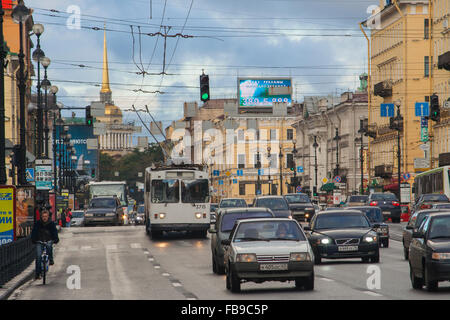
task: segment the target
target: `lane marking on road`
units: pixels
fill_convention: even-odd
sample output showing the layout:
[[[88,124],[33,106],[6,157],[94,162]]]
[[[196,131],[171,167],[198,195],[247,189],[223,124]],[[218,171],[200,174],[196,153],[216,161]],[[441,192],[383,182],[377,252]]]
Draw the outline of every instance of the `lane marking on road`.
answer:
[[[369,291],[363,291],[363,293],[376,297],[381,297],[384,295],[380,294],[376,293],[377,292]]]
[[[171,275],[168,273],[162,273],[163,276],[168,277]]]
[[[141,248],[141,244],[139,243],[134,243],[130,244],[131,247],[132,248],[136,249]]]
[[[155,269],[159,269],[162,268],[158,265],[155,265],[154,267]]]
[[[171,284],[175,287],[181,287],[182,285],[182,284],[178,282],[174,282]]]
[[[117,244],[112,244],[114,245],[107,245],[106,248],[108,250],[117,250],[118,248]]]
[[[331,282],[335,282],[335,280],[327,278],[321,277],[319,279],[324,281]]]
[[[93,248],[90,246],[83,246],[82,245],[81,250],[90,250]]]

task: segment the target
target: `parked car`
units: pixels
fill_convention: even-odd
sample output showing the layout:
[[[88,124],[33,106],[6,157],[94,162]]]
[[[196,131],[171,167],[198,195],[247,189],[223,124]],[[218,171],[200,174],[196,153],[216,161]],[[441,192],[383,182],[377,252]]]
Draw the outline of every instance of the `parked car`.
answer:
[[[438,283],[441,281],[450,281],[450,212],[445,213],[437,213],[429,214],[422,223],[418,231],[413,233],[413,239],[410,246],[409,253],[410,276],[413,289],[420,289],[425,285],[428,291],[434,291],[438,289]]]
[[[446,204],[450,204],[450,202],[448,198],[445,194],[423,194],[418,197],[416,202],[415,203],[413,208],[413,212],[418,210],[422,210],[431,209],[434,204],[439,204],[443,203]]]
[[[102,224],[122,225],[124,212],[119,199],[114,196],[103,196],[99,197],[94,197],[90,202],[85,214],[85,225]]]
[[[84,226],[84,219],[85,211],[83,210],[74,210],[76,211],[72,211],[72,218],[70,222],[70,226],[73,227],[79,227]]]
[[[389,225],[383,221],[383,216],[380,208],[371,206],[357,206],[353,207],[347,207],[346,210],[357,210],[361,211],[366,214],[367,217],[372,225],[372,226],[376,224],[379,226],[376,229],[378,236],[379,241],[382,246],[386,248],[389,247]]]
[[[287,202],[283,196],[256,196],[253,202],[252,207],[263,207],[271,209],[274,214],[278,217],[288,218],[292,218],[292,213],[289,207]]]
[[[347,199],[344,205],[346,207],[359,206],[363,206],[367,203],[368,199],[368,196],[366,195],[350,195]]]
[[[225,274],[224,253],[224,249],[221,243],[221,240],[228,239],[235,223],[238,220],[253,218],[261,218],[276,217],[271,210],[266,208],[230,208],[228,209],[222,209],[217,217],[214,227],[209,230],[211,237],[212,267],[214,273],[221,274]]]
[[[210,206],[210,220],[211,224],[214,224],[216,221],[216,212],[217,210],[219,205],[216,203],[211,203]]]
[[[379,207],[382,211],[383,217],[385,221],[391,218],[393,223],[400,223],[401,216],[401,212],[400,203],[396,196],[391,193],[371,193],[368,198],[367,205],[371,206],[375,206]]]
[[[313,250],[316,264],[321,264],[322,258],[331,259],[356,258],[361,258],[363,262],[370,262],[378,263],[380,258],[379,251],[379,243],[375,229],[381,227],[377,224],[372,225],[364,213],[358,210],[351,210],[339,209],[330,211],[322,211],[316,214],[312,220],[310,226],[305,226],[304,230],[309,232],[309,240]]]
[[[303,231],[297,221],[285,218],[273,218],[271,219],[253,219],[237,221],[232,231],[229,239],[222,240],[222,245],[227,246],[225,254],[226,288],[234,292],[239,292],[241,288],[241,283],[249,281],[259,283],[267,281],[295,281],[296,288],[303,287],[307,290],[314,290],[314,275],[313,252]]]
[[[285,200],[287,201],[290,211],[291,209],[293,219],[297,220],[298,222],[309,221],[311,220],[315,213],[315,209],[310,199],[307,194],[301,193],[293,193],[284,195]]]
[[[244,199],[240,198],[224,198],[223,200],[222,198],[219,204],[219,208],[229,208],[244,207],[248,207],[246,202]]]
[[[409,249],[413,236],[413,232],[418,229],[426,217],[432,213],[447,212],[447,210],[430,209],[428,210],[420,210],[415,212],[410,218],[408,222],[403,231],[402,239],[404,254],[404,259],[408,261],[409,255]]]

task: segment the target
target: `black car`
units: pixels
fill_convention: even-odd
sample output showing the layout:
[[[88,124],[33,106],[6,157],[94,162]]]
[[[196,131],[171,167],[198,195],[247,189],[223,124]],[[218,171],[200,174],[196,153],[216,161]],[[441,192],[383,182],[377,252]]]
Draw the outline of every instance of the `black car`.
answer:
[[[247,204],[245,200],[241,198],[225,198],[221,200],[218,207],[221,208],[232,208],[243,207],[247,207]]]
[[[221,243],[222,240],[228,239],[236,221],[239,220],[252,218],[266,218],[275,216],[270,209],[264,208],[231,208],[227,209],[222,209],[218,215],[214,228],[210,228],[211,240],[212,264],[213,272],[219,274],[225,274],[224,253],[224,249]]]
[[[433,291],[437,290],[439,281],[450,281],[450,211],[444,214],[440,213],[429,214],[422,223],[418,231],[413,233],[413,239],[410,246],[409,253],[410,276],[413,289],[420,289],[425,285],[428,291]]]
[[[349,210],[339,209],[332,211],[322,211],[316,214],[312,220],[310,226],[303,227],[305,231],[310,231],[309,235],[309,240],[313,250],[316,264],[321,264],[322,258],[331,259],[356,258],[361,258],[364,263],[370,261],[378,264],[380,258],[379,251],[379,242],[377,236],[377,232],[373,229],[379,227],[379,225],[372,225],[366,215],[360,211],[356,210]]]
[[[393,223],[400,223],[401,215],[401,211],[400,202],[394,194],[390,193],[373,193],[369,195],[367,205],[371,206],[375,206],[379,207],[382,211],[383,216],[385,221],[391,218]]]
[[[378,236],[380,244],[385,248],[389,247],[389,225],[384,222],[383,216],[380,208],[371,206],[362,206],[358,207],[347,207],[346,210],[357,210],[361,211],[366,214],[367,218],[368,218],[372,225],[379,225],[376,229]]]
[[[276,217],[285,218],[292,218],[292,213],[289,207],[287,202],[283,196],[257,196],[253,202],[252,207],[262,207],[269,208],[274,213]]]
[[[297,220],[298,222],[309,221],[311,220],[315,213],[315,209],[310,199],[307,194],[301,193],[293,193],[284,195],[285,200],[287,201],[290,211],[291,209],[293,219]]]
[[[421,194],[417,199],[413,207],[413,212],[416,211],[421,210],[432,209],[433,205],[436,204],[446,204],[450,205],[450,202],[448,198],[445,194]]]
[[[410,244],[413,238],[413,232],[418,229],[426,217],[432,213],[447,212],[446,210],[433,209],[429,210],[420,210],[413,213],[403,231],[402,240],[404,252],[404,259],[408,261],[409,254],[409,250]]]

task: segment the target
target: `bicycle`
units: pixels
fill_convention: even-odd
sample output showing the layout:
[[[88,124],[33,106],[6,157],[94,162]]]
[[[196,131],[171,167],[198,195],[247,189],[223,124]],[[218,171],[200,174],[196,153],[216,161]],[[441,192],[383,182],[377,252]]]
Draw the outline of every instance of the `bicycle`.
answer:
[[[46,273],[48,272],[49,266],[49,256],[47,252],[47,247],[53,243],[50,241],[43,242],[41,241],[36,242],[43,247],[42,253],[41,256],[41,271],[43,283],[44,286],[46,283]]]

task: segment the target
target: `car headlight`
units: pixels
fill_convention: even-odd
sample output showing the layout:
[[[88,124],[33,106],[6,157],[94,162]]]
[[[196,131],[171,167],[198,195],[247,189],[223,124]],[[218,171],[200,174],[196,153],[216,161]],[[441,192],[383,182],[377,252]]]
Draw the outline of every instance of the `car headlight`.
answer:
[[[309,253],[291,253],[290,256],[290,261],[294,261],[298,262],[303,261],[311,261],[311,257]]]
[[[201,219],[202,217],[202,213],[198,212],[196,214],[195,212],[195,216],[197,219]]]
[[[165,217],[165,213],[160,213],[159,216],[160,219],[164,219]]]
[[[106,216],[115,216],[115,213],[106,213]]]
[[[364,242],[370,243],[375,242],[377,241],[377,237],[375,236],[365,236],[364,238]]]
[[[85,217],[91,217],[94,215],[91,213],[87,213],[86,212]]]
[[[257,259],[255,254],[238,254],[236,258],[236,261],[239,262],[257,262]]]
[[[317,242],[317,244],[322,244],[327,245],[331,243],[331,239],[327,238],[321,238],[323,239],[318,239]]]
[[[432,259],[435,260],[446,260],[450,259],[450,253],[432,253]]]

